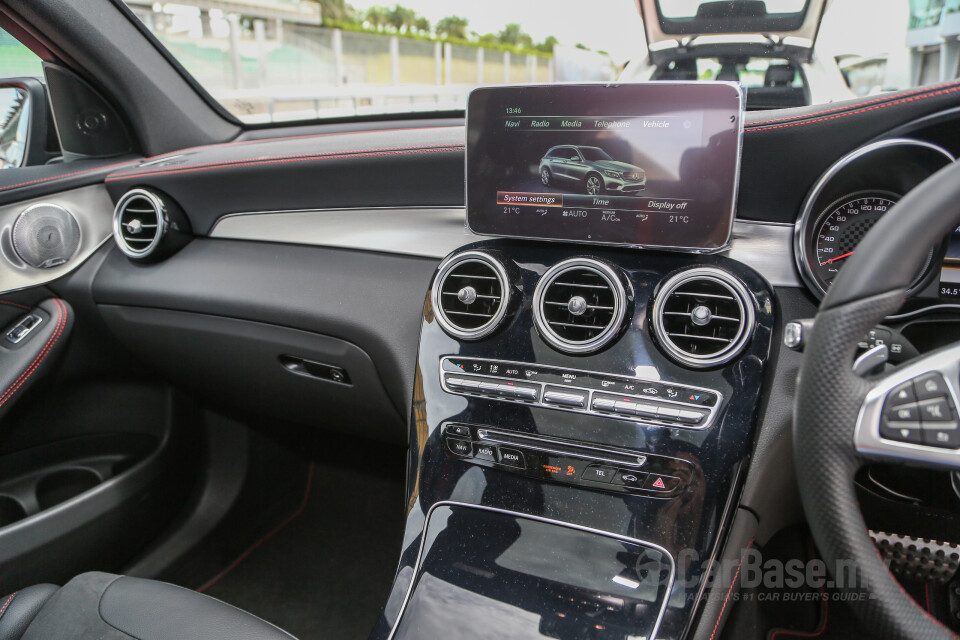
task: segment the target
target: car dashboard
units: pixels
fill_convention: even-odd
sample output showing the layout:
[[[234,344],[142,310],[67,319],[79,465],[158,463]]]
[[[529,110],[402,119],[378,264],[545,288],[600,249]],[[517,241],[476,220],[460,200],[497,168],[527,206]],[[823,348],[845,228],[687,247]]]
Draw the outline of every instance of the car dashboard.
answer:
[[[509,619],[515,638],[697,637],[722,619],[732,576],[714,570],[760,539],[801,518],[789,435],[799,353],[782,346],[786,325],[810,320],[842,261],[893,203],[960,153],[955,83],[851,103],[745,114],[735,211],[724,241],[704,251],[672,251],[662,246],[481,235],[468,225],[464,160],[471,144],[463,120],[412,121],[384,128],[332,125],[249,132],[234,142],[91,166],[80,172],[0,185],[0,290],[46,285],[85,300],[105,329],[138,358],[196,397],[278,419],[325,429],[408,445],[404,536],[395,582],[372,639],[435,637],[456,624],[465,639]],[[865,339],[864,349],[888,343],[892,364],[953,341],[960,312],[960,243],[953,235],[934,248],[899,312]],[[950,489],[950,479],[876,467],[859,480],[870,528],[932,538],[960,523],[927,495],[930,482]],[[37,205],[54,205],[79,222],[80,247],[49,270],[32,264],[14,243],[18,221]],[[539,153],[532,180],[542,178]]]

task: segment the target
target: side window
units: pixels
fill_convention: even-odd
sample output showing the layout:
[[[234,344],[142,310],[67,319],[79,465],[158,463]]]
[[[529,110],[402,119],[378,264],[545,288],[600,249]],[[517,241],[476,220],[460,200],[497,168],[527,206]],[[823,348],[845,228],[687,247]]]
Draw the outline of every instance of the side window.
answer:
[[[45,136],[39,135],[36,141],[31,140],[31,114],[36,114],[32,101],[37,100],[44,107],[42,84],[43,72],[41,59],[28,48],[8,33],[0,28],[0,170],[20,167],[25,165],[42,163],[47,157],[42,151]],[[31,152],[34,145],[40,145],[41,153]]]

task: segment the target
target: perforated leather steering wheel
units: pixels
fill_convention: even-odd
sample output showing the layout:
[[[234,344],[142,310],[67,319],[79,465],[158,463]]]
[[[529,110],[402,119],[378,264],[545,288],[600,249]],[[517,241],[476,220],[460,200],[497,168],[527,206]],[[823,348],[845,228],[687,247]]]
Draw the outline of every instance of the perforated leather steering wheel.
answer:
[[[805,350],[794,410],[794,450],[802,501],[817,545],[836,582],[844,572],[847,579],[837,589],[857,596],[848,600],[863,624],[880,638],[947,639],[957,637],[914,602],[887,570],[871,540],[855,496],[854,475],[862,466],[875,461],[899,461],[945,469],[960,469],[960,433],[957,420],[960,361],[960,342],[919,358],[882,377],[864,380],[851,370],[858,343],[874,327],[901,305],[906,291],[932,247],[960,223],[960,163],[946,167],[914,189],[875,224],[835,280],[819,310]],[[892,407],[921,406],[933,416],[934,405],[943,422],[899,420],[914,417],[911,411],[894,412]],[[835,571],[839,565],[853,570]]]

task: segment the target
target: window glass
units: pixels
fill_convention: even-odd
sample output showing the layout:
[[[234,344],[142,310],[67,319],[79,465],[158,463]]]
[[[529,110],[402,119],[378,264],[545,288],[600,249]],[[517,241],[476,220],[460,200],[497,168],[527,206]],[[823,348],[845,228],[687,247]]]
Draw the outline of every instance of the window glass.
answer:
[[[42,67],[40,58],[12,36],[0,28],[0,78],[23,77],[42,77]]]

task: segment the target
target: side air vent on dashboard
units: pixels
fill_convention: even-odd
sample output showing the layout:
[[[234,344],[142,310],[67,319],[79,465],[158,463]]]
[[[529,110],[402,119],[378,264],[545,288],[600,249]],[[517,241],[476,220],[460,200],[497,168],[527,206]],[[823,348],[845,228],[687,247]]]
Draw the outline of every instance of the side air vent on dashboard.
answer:
[[[432,302],[439,324],[450,334],[458,338],[469,340],[479,339],[493,333],[506,315],[510,297],[509,280],[506,271],[501,263],[487,254],[479,251],[468,251],[450,257],[440,266],[432,295]]]
[[[755,314],[752,299],[743,284],[725,271],[710,267],[688,269],[675,275],[662,284],[653,304],[653,326],[656,337],[669,356],[680,363],[693,368],[703,368],[728,362],[739,354],[752,336]]]
[[[573,258],[559,263],[547,271],[540,280],[534,293],[533,309],[535,324],[541,335],[550,345],[561,351],[580,354],[594,352],[604,347],[619,333],[625,316],[628,300],[625,288],[617,274],[611,267],[599,261],[587,258]]]
[[[117,204],[114,214],[114,237],[121,251],[130,258],[144,258],[149,256],[159,245],[167,230],[167,221],[163,202],[155,193],[142,189],[133,189],[125,194]]]
[[[171,252],[186,242],[189,238],[185,235],[188,225],[185,217],[176,205],[162,195],[146,189],[136,188],[125,193],[118,202],[114,210],[113,227],[114,238],[121,251],[128,257],[135,260],[144,260]]]

